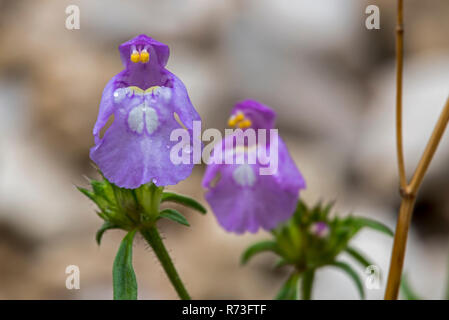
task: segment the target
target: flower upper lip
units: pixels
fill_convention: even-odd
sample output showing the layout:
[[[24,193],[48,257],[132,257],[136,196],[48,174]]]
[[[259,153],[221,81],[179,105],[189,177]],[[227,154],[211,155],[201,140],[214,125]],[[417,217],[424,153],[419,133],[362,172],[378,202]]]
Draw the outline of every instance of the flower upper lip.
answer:
[[[147,49],[150,55],[150,61],[156,62],[159,66],[164,67],[167,63],[169,55],[169,50],[168,46],[145,35],[142,34],[120,45],[119,48],[121,59],[125,67],[129,66],[132,62],[130,61],[130,57],[132,53],[132,49],[135,48],[138,50],[142,50]]]
[[[270,129],[274,128],[275,121],[276,115],[272,109],[265,105],[257,101],[251,99],[247,99],[236,103],[235,107],[232,111],[232,115],[235,116],[242,114],[243,115],[242,122],[244,128],[249,127],[256,129]],[[251,120],[247,123],[244,123],[244,119]]]

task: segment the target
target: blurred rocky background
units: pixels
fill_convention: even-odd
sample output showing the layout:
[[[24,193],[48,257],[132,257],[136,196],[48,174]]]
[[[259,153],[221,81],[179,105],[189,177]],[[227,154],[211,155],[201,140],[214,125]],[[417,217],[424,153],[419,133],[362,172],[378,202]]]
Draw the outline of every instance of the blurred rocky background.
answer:
[[[110,78],[122,69],[116,46],[138,34],[145,33],[170,46],[171,52],[168,68],[184,81],[195,106],[203,118],[203,127],[224,128],[230,109],[238,99],[253,98],[272,106],[278,113],[278,126],[309,186],[301,196],[310,203],[320,200],[337,200],[336,209],[340,214],[353,213],[378,219],[393,228],[399,203],[394,132],[394,60],[395,0],[266,0],[66,1],[3,1],[0,7],[0,299],[108,299],[112,298],[111,267],[123,231],[109,231],[99,248],[94,241],[94,233],[101,224],[92,204],[75,189],[75,185],[87,185],[82,175],[97,176],[87,154],[94,141],[91,135],[103,87]],[[193,297],[203,299],[271,299],[275,294],[288,272],[271,270],[275,258],[267,254],[258,257],[245,267],[239,266],[239,255],[249,243],[268,236],[265,232],[240,236],[225,233],[217,224],[212,213],[204,217],[188,212],[191,228],[168,224],[162,226],[167,245]],[[412,173],[449,92],[449,2],[445,0],[406,0],[405,9],[404,137],[408,172]],[[445,134],[419,195],[408,245],[405,269],[415,289],[428,298],[441,298],[447,276],[449,213],[449,137]],[[135,246],[134,262],[141,299],[177,298],[154,255],[140,239]],[[368,290],[368,299],[382,299],[393,240],[369,231],[363,231],[354,241],[354,246],[364,251],[383,271],[381,290]],[[314,297],[318,299],[357,299],[354,284],[337,270],[323,269],[317,276]],[[172,188],[204,202],[200,181],[205,168],[198,166],[190,178]],[[73,264],[81,268],[81,290],[65,289],[65,267]],[[81,30],[67,30],[65,8],[71,4],[79,5],[81,13]],[[381,30],[367,30],[365,8],[371,4],[379,5]]]

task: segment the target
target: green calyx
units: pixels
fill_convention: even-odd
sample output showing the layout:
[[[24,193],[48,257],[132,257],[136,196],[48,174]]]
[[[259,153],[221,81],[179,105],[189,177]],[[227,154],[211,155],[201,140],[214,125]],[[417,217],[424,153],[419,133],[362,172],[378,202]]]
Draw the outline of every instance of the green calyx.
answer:
[[[310,208],[300,199],[292,217],[287,221],[271,231],[273,238],[256,243],[246,249],[241,258],[243,264],[247,262],[258,253],[269,251],[274,253],[279,257],[275,267],[292,266],[294,271],[281,288],[278,298],[283,299],[296,299],[300,296],[304,299],[310,299],[315,271],[319,268],[327,266],[335,267],[346,273],[355,283],[362,298],[364,294],[360,279],[351,266],[337,260],[338,256],[343,252],[347,253],[358,264],[365,268],[372,264],[356,249],[349,246],[350,241],[362,228],[369,228],[392,236],[393,232],[386,226],[379,222],[370,219],[349,215],[344,217],[330,216],[333,203],[325,205],[320,203]],[[301,281],[302,293],[297,290]]]
[[[121,188],[110,182],[103,176],[103,180],[89,180],[92,189],[77,187],[79,191],[85,195],[95,203],[99,209],[97,213],[104,221],[104,223],[97,232],[96,239],[99,245],[104,232],[110,229],[122,229],[127,231],[136,230],[146,230],[155,226],[160,219],[168,219],[189,227],[187,220],[181,213],[176,210],[167,208],[162,210],[160,208],[161,203],[166,202],[172,202],[180,204],[205,214],[206,210],[202,205],[195,200],[188,197],[171,192],[164,192],[162,187],[158,187],[152,183],[145,184],[135,189],[129,189]]]
[[[159,234],[156,224],[161,219],[167,219],[189,227],[187,219],[177,210],[169,208],[161,209],[161,204],[165,202],[173,202],[206,214],[206,209],[195,200],[188,197],[171,192],[164,192],[163,187],[159,187],[152,183],[146,184],[134,189],[121,188],[110,182],[102,175],[103,180],[89,180],[92,190],[78,187],[78,190],[94,202],[98,208],[97,214],[105,221],[96,234],[96,241],[100,245],[103,234],[109,229],[122,229],[128,232],[122,241],[113,264],[113,293],[114,300],[137,300],[137,281],[132,262],[132,250],[136,233],[140,234],[148,243],[154,251],[173,286],[181,299],[186,300],[190,297],[167,251]]]

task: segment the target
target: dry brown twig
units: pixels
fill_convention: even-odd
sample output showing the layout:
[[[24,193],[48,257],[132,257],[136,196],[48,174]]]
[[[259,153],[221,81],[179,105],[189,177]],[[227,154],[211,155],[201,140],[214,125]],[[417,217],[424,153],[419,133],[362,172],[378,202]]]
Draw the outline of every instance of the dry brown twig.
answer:
[[[414,207],[416,196],[422,181],[439,143],[449,120],[449,99],[448,99],[431,135],[425,150],[409,183],[406,178],[405,164],[403,152],[402,127],[402,84],[403,62],[403,36],[404,32],[403,21],[403,0],[398,0],[396,36],[396,99],[396,131],[397,149],[398,167],[400,182],[400,188],[401,202],[394,240],[387,285],[385,296],[385,300],[396,300],[398,296],[404,260],[408,232]]]

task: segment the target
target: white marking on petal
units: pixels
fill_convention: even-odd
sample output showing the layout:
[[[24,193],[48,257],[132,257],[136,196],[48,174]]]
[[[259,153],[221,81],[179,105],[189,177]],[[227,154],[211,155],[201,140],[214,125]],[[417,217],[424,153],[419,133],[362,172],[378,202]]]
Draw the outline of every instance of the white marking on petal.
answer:
[[[157,128],[159,124],[159,121],[157,113],[155,109],[147,106],[144,104],[142,104],[132,109],[129,113],[127,122],[130,129],[134,132],[141,134],[144,128],[145,127],[148,134],[151,135]]]
[[[133,108],[130,112],[128,116],[128,125],[131,130],[140,134],[142,133],[144,126],[144,107],[145,106],[141,105],[140,106]]]
[[[156,110],[150,107],[145,107],[144,109],[145,115],[146,127],[146,131],[151,135],[157,128],[159,123],[158,118],[158,116]]]
[[[128,91],[127,88],[119,88],[115,90],[113,94],[114,98],[114,102],[117,103],[121,102],[125,97]]]
[[[253,186],[256,181],[256,177],[253,168],[248,164],[243,164],[239,166],[233,171],[233,178],[236,183],[242,186]]]

